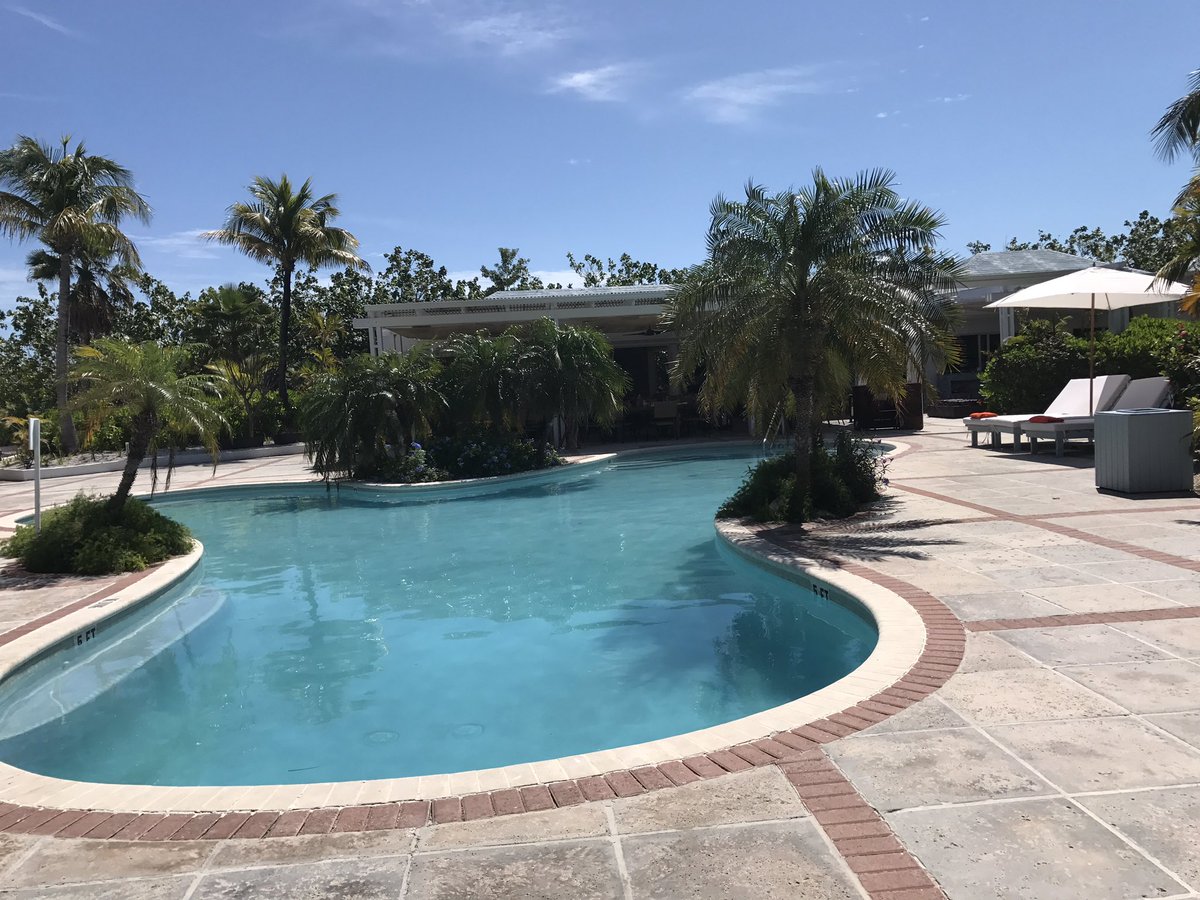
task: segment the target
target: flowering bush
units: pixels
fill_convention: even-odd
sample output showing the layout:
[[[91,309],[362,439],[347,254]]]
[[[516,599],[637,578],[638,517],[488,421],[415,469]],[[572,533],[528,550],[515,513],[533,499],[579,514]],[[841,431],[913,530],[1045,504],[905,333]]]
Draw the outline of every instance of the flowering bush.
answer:
[[[452,478],[473,478],[512,474],[562,464],[563,460],[551,446],[512,435],[475,434],[457,438],[446,437],[433,440],[430,450],[434,463]]]
[[[377,477],[384,481],[404,483],[423,483],[447,480],[448,476],[446,472],[434,465],[419,442],[411,442],[407,453],[392,456],[382,463]]]

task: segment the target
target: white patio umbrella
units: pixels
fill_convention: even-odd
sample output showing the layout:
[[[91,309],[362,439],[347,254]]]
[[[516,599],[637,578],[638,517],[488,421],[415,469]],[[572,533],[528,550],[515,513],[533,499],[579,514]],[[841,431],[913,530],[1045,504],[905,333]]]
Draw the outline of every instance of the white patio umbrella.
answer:
[[[1110,310],[1177,300],[1189,291],[1188,286],[1177,282],[1157,282],[1156,275],[1100,266],[1093,266],[1025,288],[1001,300],[988,304],[984,308],[1090,309],[1089,385],[1089,412],[1094,412],[1095,313],[1097,309]]]

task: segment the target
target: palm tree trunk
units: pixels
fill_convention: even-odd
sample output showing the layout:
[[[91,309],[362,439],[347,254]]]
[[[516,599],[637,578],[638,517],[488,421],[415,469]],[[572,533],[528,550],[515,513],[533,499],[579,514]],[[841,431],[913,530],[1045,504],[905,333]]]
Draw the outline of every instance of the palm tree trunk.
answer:
[[[115,513],[119,512],[126,503],[139,468],[147,454],[154,427],[152,419],[140,417],[134,422],[127,457],[117,491],[109,500],[109,509]]]
[[[798,512],[811,490],[811,472],[812,438],[816,427],[815,416],[815,385],[811,375],[806,374],[792,380],[791,389],[795,399],[796,419],[793,440],[795,456],[795,465],[794,512]]]
[[[287,382],[288,356],[290,331],[292,264],[284,263],[282,269],[282,293],[278,366],[277,375],[281,403],[284,409],[284,430],[291,430],[294,422],[294,415],[289,396]]]
[[[63,252],[60,256],[59,279],[59,295],[57,309],[57,329],[55,359],[55,367],[60,438],[63,451],[68,454],[76,452],[78,448],[78,440],[69,406],[68,387],[71,261],[69,253]]]

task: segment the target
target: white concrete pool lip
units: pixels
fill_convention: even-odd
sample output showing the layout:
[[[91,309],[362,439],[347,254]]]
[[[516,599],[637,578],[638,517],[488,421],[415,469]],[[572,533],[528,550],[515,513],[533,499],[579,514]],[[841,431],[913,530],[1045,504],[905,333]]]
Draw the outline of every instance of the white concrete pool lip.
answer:
[[[556,759],[451,774],[342,782],[280,785],[180,787],[100,784],[52,778],[0,763],[0,801],[25,806],[102,810],[119,813],[220,813],[257,810],[284,811],[436,799],[552,783],[672,762],[721,750],[827,718],[889,689],[917,664],[926,643],[926,628],[918,611],[895,592],[839,568],[796,558],[760,537],[744,525],[727,521],[716,524],[719,536],[740,555],[802,585],[828,586],[858,602],[875,622],[880,636],[870,656],[854,671],[827,686],[789,703],[718,725],[649,742]],[[109,594],[62,615],[0,647],[0,683],[14,671],[59,644],[70,646],[90,629],[154,598],[186,576],[200,561],[203,550],[198,543],[191,553],[158,566]],[[573,467],[555,470],[559,475],[574,471]],[[834,596],[819,602],[839,602]],[[609,462],[611,455],[594,462]]]

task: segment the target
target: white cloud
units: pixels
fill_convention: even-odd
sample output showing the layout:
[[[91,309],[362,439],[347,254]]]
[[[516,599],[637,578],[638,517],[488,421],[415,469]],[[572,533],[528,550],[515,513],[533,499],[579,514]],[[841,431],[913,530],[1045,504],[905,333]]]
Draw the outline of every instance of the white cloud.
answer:
[[[971,94],[961,93],[957,93],[959,94],[936,97],[929,102],[940,103],[953,103],[965,101],[970,98]]]
[[[704,115],[715,122],[737,124],[750,121],[765,109],[779,105],[796,96],[830,93],[833,89],[825,80],[818,78],[815,67],[795,66],[748,72],[702,83],[686,92],[685,100],[701,109]]]
[[[899,116],[901,112],[900,110],[894,110],[889,112],[883,111],[876,113],[875,118],[880,119],[884,119]]]
[[[176,232],[162,236],[143,235],[133,237],[134,242],[141,248],[147,248],[182,259],[219,259],[218,247],[201,238],[204,228]]]
[[[591,162],[591,158],[578,158],[572,157],[567,160],[567,164],[571,166],[589,165]]]
[[[514,56],[546,49],[556,45],[572,35],[572,29],[552,15],[547,16],[536,10],[508,7],[493,12],[466,16],[460,19],[451,19],[446,25],[448,32],[467,44],[493,50],[504,56]]]
[[[313,0],[313,6],[286,27],[290,33],[327,44],[331,30],[340,32],[358,51],[398,57],[424,56],[456,49],[488,53],[504,57],[516,57],[550,49],[578,34],[577,22],[547,0],[368,0]]]
[[[12,13],[22,16],[64,36],[73,37],[81,37],[80,33],[64,25],[55,19],[43,13],[37,12],[18,5],[10,5],[6,8]]]
[[[548,92],[555,93],[571,92],[589,101],[606,102],[619,101],[627,98],[629,89],[636,67],[630,64],[612,64],[591,69],[562,74],[553,79]]]

